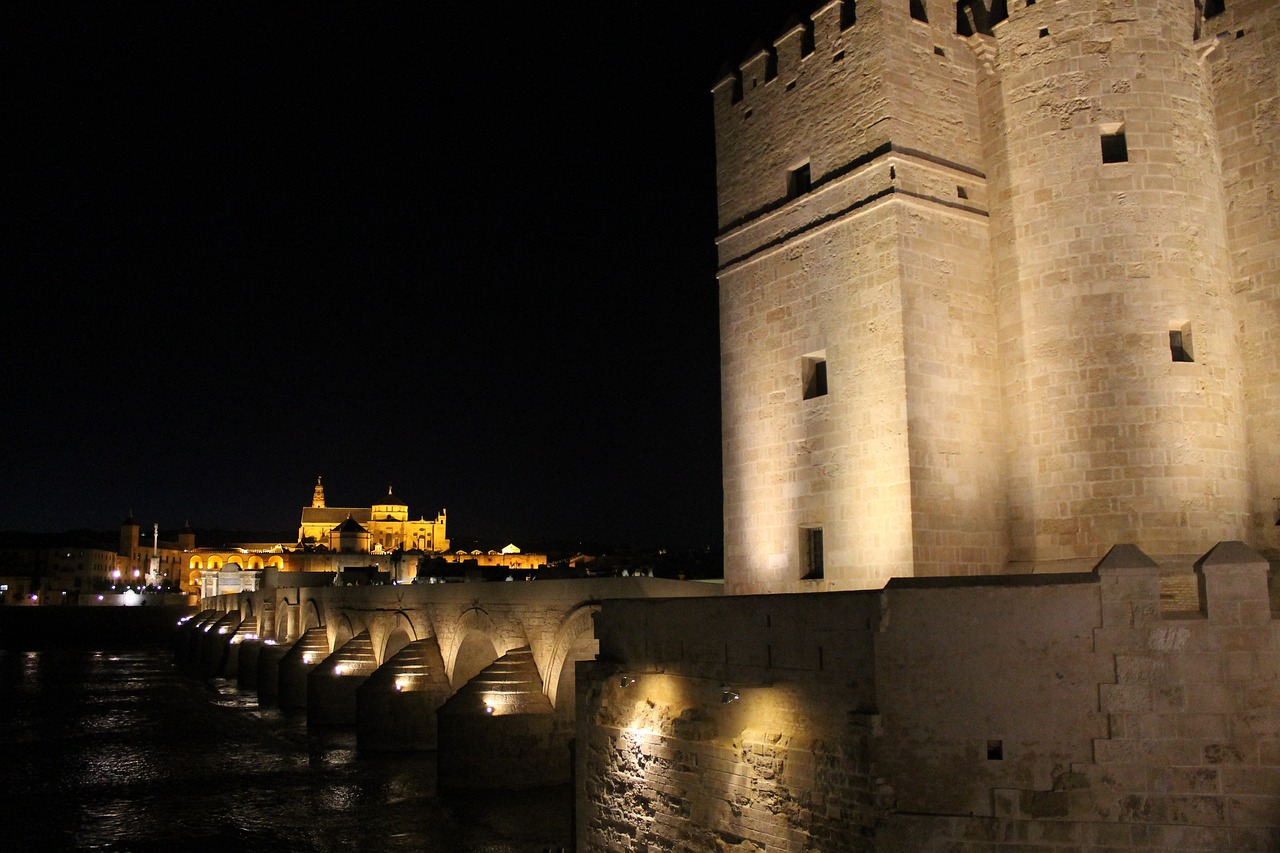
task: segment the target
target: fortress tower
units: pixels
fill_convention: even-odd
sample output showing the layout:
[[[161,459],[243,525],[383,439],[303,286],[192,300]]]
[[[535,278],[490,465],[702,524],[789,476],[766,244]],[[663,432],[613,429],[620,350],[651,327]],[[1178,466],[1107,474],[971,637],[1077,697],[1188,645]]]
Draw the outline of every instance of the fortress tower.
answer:
[[[726,582],[736,592],[878,587],[891,576],[1087,569],[1114,543],[1133,543],[1168,566],[1188,563],[1217,541],[1241,539],[1274,557],[1280,546],[1276,499],[1280,494],[1280,86],[1280,4],[1266,0],[1017,0],[990,8],[967,0],[865,0],[828,3],[715,85],[721,315]]]

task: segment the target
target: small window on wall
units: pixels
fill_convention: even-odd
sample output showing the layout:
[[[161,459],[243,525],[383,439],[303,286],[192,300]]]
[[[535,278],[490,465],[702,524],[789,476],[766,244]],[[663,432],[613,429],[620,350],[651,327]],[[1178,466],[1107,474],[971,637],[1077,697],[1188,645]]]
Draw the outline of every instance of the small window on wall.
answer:
[[[804,355],[802,363],[803,398],[807,400],[828,395],[827,373],[827,367],[825,351]]]
[[[824,561],[823,528],[815,526],[801,528],[802,540],[802,564],[804,571],[803,580],[815,580],[824,578]]]
[[[909,5],[910,15],[913,19],[925,22],[928,20],[926,11],[925,0],[909,0]]]
[[[1173,362],[1195,362],[1192,344],[1192,337],[1191,324],[1187,323],[1169,330],[1169,344]]]
[[[1127,146],[1123,123],[1112,123],[1101,126],[1101,151],[1103,163],[1128,162]]]
[[[793,199],[808,192],[811,188],[810,165],[807,161],[788,170],[787,181],[787,199]]]

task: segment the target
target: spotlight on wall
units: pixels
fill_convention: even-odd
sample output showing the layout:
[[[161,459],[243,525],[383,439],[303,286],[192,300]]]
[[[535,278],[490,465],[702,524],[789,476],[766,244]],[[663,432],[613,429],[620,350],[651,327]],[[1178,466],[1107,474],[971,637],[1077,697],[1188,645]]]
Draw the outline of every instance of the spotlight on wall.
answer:
[[[493,706],[489,705],[485,705],[484,711],[488,715],[494,715],[494,710]]]
[[[722,689],[721,700],[723,704],[728,704],[741,699],[740,694],[730,689],[727,686]]]
[[[619,686],[622,688],[626,688],[636,683],[636,679],[628,675],[624,674],[619,677]]]

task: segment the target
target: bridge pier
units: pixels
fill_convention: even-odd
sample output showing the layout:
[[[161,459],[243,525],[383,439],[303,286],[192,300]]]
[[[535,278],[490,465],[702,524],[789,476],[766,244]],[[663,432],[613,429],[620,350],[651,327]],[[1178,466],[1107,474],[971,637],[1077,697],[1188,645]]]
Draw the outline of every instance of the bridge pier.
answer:
[[[565,783],[570,780],[569,741],[573,732],[569,726],[561,725],[545,693],[530,649],[526,647],[508,652],[464,685],[438,712],[438,786],[443,787],[489,789],[518,788]]]
[[[226,659],[231,636],[240,625],[241,619],[239,610],[233,610],[225,613],[219,618],[208,623],[203,630],[205,635],[200,647],[199,670],[204,677],[215,677],[221,675]]]
[[[246,638],[236,645],[235,660],[235,676],[238,688],[244,690],[256,690],[260,655],[265,643],[259,638],[255,637],[252,639]]]
[[[336,650],[311,671],[307,677],[307,718],[309,726],[355,727],[357,721],[357,691],[378,666],[369,633],[366,629]]]
[[[292,648],[295,643],[289,642],[281,644],[269,640],[264,642],[258,655],[258,665],[256,671],[255,687],[260,704],[274,704],[278,701],[280,690],[280,663]]]
[[[308,703],[308,676],[330,653],[327,629],[323,627],[314,627],[304,632],[302,636],[280,660],[278,670],[278,701],[281,708],[289,710],[304,710]]]
[[[410,642],[357,688],[357,748],[362,751],[428,751],[437,749],[437,709],[452,695],[436,637]]]
[[[221,673],[223,677],[238,679],[241,647],[246,640],[256,639],[256,620],[244,619],[229,637],[226,655]]]
[[[202,629],[206,623],[221,616],[221,612],[213,608],[199,612],[181,625],[175,639],[174,658],[176,663],[181,666],[191,666],[198,658],[199,639],[203,637]]]

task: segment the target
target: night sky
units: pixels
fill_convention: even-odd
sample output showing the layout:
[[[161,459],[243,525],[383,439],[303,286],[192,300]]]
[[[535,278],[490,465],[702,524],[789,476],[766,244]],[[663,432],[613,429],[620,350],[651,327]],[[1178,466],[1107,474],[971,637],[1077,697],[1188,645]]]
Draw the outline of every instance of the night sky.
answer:
[[[0,530],[114,529],[127,514],[167,535],[187,520],[195,527],[292,532],[320,474],[331,506],[368,506],[392,487],[414,517],[448,507],[451,537],[533,542],[574,539],[649,547],[719,547],[721,537],[720,424],[711,86],[720,67],[777,36],[792,13],[811,11],[811,3],[496,3],[22,2],[1,12],[8,153],[3,157],[5,216],[4,404],[0,410]]]

